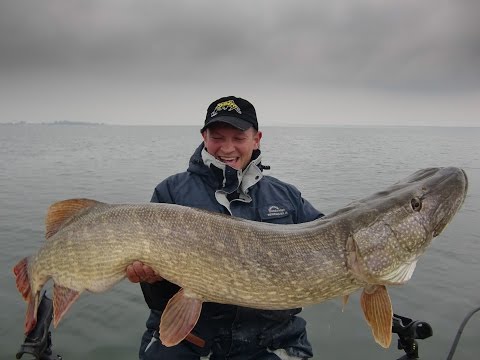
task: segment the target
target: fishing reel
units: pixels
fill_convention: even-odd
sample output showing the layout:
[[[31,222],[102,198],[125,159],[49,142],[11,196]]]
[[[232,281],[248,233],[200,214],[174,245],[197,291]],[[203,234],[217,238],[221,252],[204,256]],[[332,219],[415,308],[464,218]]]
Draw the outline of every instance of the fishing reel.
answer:
[[[396,333],[399,337],[398,342],[398,350],[404,350],[406,354],[397,360],[418,359],[418,344],[416,339],[425,339],[432,336],[433,332],[431,327],[428,323],[421,321],[414,321],[409,318],[394,314],[393,316],[392,329],[392,333]]]
[[[34,329],[29,332],[16,355],[16,359],[20,359],[25,354],[32,355],[28,359],[45,360],[62,360],[61,355],[53,355],[52,348],[51,333],[49,329],[53,316],[53,301],[46,296],[44,291],[37,311],[37,323]]]

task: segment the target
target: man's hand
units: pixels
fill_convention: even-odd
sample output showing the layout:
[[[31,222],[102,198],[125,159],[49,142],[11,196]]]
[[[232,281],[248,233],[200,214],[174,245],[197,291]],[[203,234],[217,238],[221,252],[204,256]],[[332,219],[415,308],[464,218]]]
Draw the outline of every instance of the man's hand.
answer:
[[[129,280],[134,283],[142,282],[146,282],[151,284],[164,279],[154,272],[152,268],[146,265],[139,261],[135,261],[130,265],[126,269],[126,275]]]

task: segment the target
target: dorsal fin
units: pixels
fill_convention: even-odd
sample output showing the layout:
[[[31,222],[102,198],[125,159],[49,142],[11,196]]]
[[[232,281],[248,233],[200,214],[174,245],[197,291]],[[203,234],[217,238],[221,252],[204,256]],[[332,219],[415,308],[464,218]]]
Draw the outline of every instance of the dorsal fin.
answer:
[[[68,200],[60,201],[53,204],[48,209],[45,221],[46,229],[46,239],[47,239],[54,235],[62,226],[67,220],[82,210],[96,205],[101,203],[97,201],[88,199],[70,199]]]

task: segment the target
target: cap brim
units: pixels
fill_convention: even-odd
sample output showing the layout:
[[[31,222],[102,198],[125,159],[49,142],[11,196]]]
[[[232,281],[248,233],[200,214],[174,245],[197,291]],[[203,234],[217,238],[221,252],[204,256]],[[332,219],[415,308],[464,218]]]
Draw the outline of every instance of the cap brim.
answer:
[[[216,123],[225,123],[230,125],[242,131],[244,131],[254,126],[249,122],[239,118],[231,116],[220,116],[216,118],[209,121],[201,130],[202,133],[205,129]]]

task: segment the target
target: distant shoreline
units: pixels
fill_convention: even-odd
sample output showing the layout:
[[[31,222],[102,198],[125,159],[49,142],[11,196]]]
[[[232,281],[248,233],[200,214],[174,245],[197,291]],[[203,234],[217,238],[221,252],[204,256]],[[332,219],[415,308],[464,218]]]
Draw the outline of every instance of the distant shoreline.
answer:
[[[107,125],[109,124],[101,123],[90,122],[72,121],[60,121],[48,122],[34,123],[22,121],[18,121],[20,122],[15,122],[1,123],[1,125],[85,125],[102,126]]]
[[[404,125],[394,124],[319,124],[280,124],[274,125],[270,124],[266,124],[261,127],[264,128],[467,128],[478,129],[480,126],[464,125],[412,125],[408,124]],[[48,125],[77,126],[114,126],[127,127],[131,126],[136,127],[199,127],[198,125],[188,124],[121,124],[102,123],[74,121],[61,121],[36,123],[32,122],[21,121],[17,122],[0,123],[0,126],[4,125],[15,126],[31,126]]]

